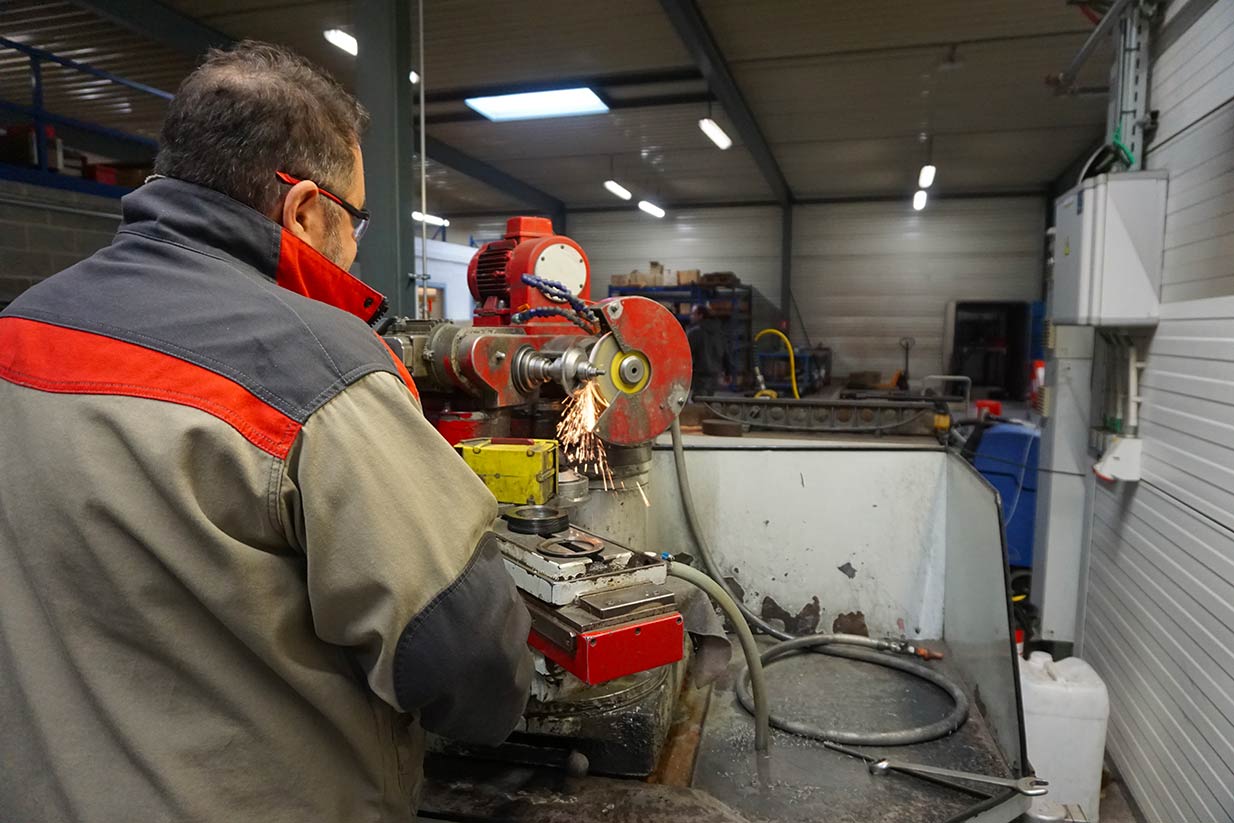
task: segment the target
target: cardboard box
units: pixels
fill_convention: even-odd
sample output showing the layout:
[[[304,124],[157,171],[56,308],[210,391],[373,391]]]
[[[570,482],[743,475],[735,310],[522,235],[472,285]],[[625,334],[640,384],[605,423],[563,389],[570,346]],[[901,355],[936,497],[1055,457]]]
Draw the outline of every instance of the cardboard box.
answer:
[[[688,270],[677,270],[676,275],[676,285],[690,285],[698,282],[700,278],[700,270],[696,269],[690,269]]]
[[[610,276],[610,281],[609,279],[610,286],[625,286],[629,285],[629,275],[625,274],[615,274]]]
[[[111,185],[118,185],[118,176],[117,171],[114,167],[103,164],[84,164],[82,176],[87,179]]]
[[[633,271],[628,275],[629,281],[629,285],[634,286],[640,286],[645,287],[653,284],[653,280],[652,275],[646,272]]]
[[[700,281],[703,285],[729,287],[740,285],[740,278],[732,272],[709,272],[701,276]]]

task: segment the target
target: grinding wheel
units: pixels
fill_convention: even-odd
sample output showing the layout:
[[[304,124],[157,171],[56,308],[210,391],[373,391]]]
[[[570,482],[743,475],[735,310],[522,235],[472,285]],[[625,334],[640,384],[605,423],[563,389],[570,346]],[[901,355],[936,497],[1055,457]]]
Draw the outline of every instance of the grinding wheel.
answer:
[[[692,375],[692,362],[687,338],[676,316],[661,304],[643,297],[627,296],[603,301],[600,305],[610,331],[599,339],[590,352],[590,363],[605,370],[596,380],[596,387],[607,405],[597,420],[595,433],[606,443],[631,446],[648,442],[666,430],[686,403]]]

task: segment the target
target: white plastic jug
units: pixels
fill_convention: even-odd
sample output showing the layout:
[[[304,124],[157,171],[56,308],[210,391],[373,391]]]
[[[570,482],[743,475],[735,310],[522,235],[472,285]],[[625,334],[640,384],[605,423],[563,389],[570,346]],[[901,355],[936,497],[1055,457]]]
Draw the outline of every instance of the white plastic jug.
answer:
[[[1058,805],[1080,806],[1089,821],[1098,821],[1102,770],[1109,706],[1107,690],[1101,678],[1088,663],[1074,656],[1055,662],[1048,652],[1036,651],[1027,660],[1019,659],[1028,757],[1037,775],[1050,783],[1048,796],[1034,799],[1030,816],[1042,820],[1057,819]]]

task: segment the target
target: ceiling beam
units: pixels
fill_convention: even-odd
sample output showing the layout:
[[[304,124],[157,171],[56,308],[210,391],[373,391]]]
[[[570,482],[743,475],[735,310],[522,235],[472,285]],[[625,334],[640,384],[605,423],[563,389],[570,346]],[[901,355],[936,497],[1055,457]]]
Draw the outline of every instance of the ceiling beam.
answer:
[[[225,48],[235,43],[233,38],[190,17],[152,0],[72,0],[75,4],[166,46],[199,57],[210,48]],[[553,216],[555,222],[564,221],[565,207],[563,202],[532,186],[428,135],[426,152],[430,158]]]
[[[110,21],[179,51],[199,57],[211,48],[224,48],[233,43],[233,38],[161,3],[150,0],[72,0],[76,4]]]
[[[551,215],[555,223],[564,218],[566,207],[564,202],[529,184],[438,140],[430,135],[426,135],[426,153],[432,159],[457,171]]]
[[[737,85],[725,60],[695,0],[660,0],[661,5],[693,59],[732,122],[742,142],[753,157],[777,202],[783,206],[791,205],[793,198],[791,190],[751,110]]]

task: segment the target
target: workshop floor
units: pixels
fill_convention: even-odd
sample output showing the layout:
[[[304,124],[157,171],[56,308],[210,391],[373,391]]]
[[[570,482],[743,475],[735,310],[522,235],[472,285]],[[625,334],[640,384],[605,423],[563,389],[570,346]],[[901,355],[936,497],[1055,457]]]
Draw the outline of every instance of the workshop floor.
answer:
[[[871,776],[863,761],[825,749],[817,743],[775,731],[769,758],[758,758],[752,752],[753,730],[750,718],[737,704],[730,681],[716,686],[708,712],[693,785],[723,801],[751,821],[819,821],[825,823],[889,823],[911,820],[921,823],[941,823],[979,803],[980,798],[904,775]],[[951,700],[937,688],[887,668],[819,655],[801,655],[777,664],[768,672],[770,699],[777,712],[789,713],[827,728],[891,730],[933,721],[947,714]],[[987,774],[1007,775],[1007,766],[979,711],[974,708],[966,725],[945,739],[908,747],[864,750],[868,753]]]
[[[1120,780],[1114,780],[1103,789],[1100,807],[1100,823],[1145,823],[1145,819],[1139,812],[1125,785]]]

